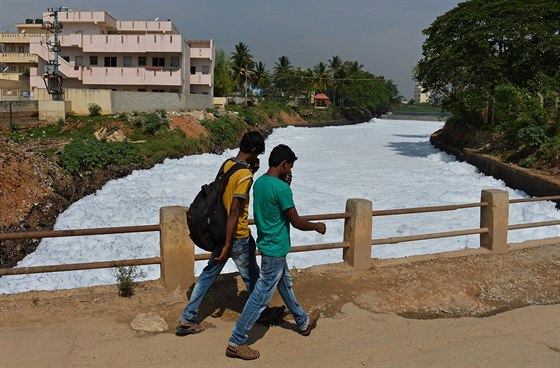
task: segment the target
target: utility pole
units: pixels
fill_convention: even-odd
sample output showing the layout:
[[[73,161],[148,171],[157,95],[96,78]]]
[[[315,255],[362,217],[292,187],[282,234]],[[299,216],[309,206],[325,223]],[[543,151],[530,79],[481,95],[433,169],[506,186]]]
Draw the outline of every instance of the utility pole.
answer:
[[[43,77],[48,93],[52,95],[53,100],[60,101],[58,100],[63,100],[62,77],[59,71],[59,55],[60,49],[59,34],[62,30],[62,26],[58,20],[58,13],[62,11],[68,11],[68,7],[57,7],[55,8],[48,8],[49,15],[54,18],[52,22],[45,22],[42,27],[54,34],[54,40],[46,42],[47,47],[53,54],[53,59],[49,60],[45,66],[44,74]]]

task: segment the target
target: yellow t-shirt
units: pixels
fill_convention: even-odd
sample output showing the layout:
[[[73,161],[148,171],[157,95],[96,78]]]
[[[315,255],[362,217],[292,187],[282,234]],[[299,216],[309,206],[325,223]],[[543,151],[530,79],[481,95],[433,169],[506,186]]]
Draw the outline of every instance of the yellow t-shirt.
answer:
[[[234,197],[244,199],[244,204],[241,210],[236,231],[233,237],[237,239],[250,236],[250,231],[248,222],[249,200],[249,194],[253,181],[253,176],[251,171],[247,168],[243,168],[236,171],[230,178],[224,191],[223,198],[224,206],[229,216],[232,201]],[[229,170],[236,162],[232,160],[228,160],[224,167],[225,171]]]

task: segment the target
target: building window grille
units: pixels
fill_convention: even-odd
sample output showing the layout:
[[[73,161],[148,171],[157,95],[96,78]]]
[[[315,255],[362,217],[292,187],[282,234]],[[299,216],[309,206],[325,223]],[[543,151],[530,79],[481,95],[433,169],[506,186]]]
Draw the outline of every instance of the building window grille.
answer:
[[[98,57],[96,56],[90,56],[90,65],[93,66],[95,65],[96,67],[98,64]]]
[[[164,67],[165,65],[165,58],[163,57],[153,57],[152,60],[152,66],[157,67]]]
[[[209,66],[205,65],[203,65],[202,68],[202,74],[209,74]]]
[[[138,57],[138,66],[144,66],[148,65],[146,63],[146,57],[142,56]]]
[[[104,66],[107,67],[116,67],[117,65],[117,58],[115,57],[105,57],[104,60]]]
[[[190,71],[191,75],[197,74],[196,73],[196,66],[191,66]]]

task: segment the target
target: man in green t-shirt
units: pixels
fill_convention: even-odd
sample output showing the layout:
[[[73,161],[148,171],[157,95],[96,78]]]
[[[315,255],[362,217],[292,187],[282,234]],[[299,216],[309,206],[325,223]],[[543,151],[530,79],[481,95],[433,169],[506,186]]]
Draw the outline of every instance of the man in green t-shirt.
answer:
[[[255,222],[258,236],[257,247],[261,253],[261,268],[259,277],[253,290],[238,320],[235,325],[226,350],[226,356],[248,360],[256,359],[261,355],[258,351],[250,348],[246,343],[249,331],[271,299],[274,291],[277,287],[284,302],[293,315],[300,333],[306,337],[310,334],[320,316],[320,312],[316,310],[307,315],[297,301],[293,289],[292,278],[286,260],[286,256],[289,252],[291,246],[290,237],[290,224],[299,230],[308,231],[316,231],[324,235],[326,228],[325,224],[320,222],[310,222],[299,216],[294,204],[292,191],[289,185],[292,167],[297,158],[292,150],[287,145],[278,145],[272,151],[269,158],[269,168],[265,175],[256,180],[253,187],[253,205]]]

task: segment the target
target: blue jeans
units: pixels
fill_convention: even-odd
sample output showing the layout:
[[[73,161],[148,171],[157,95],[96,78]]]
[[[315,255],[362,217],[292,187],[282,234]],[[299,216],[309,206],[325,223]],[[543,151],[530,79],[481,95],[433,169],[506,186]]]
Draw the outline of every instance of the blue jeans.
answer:
[[[199,308],[204,297],[225,265],[226,262],[220,264],[215,262],[215,258],[220,255],[221,249],[217,249],[212,253],[207,265],[199,276],[187,305],[184,309],[179,321],[186,323],[195,323],[197,318]],[[259,268],[256,259],[256,246],[253,237],[250,236],[246,238],[234,239],[229,254],[235,263],[244,282],[250,294],[253,290],[259,274]]]
[[[261,269],[260,274],[254,289],[249,298],[239,318],[234,327],[232,335],[229,340],[230,345],[237,346],[245,344],[248,337],[248,333],[263,311],[271,299],[276,288],[277,287],[284,302],[293,315],[296,323],[300,330],[304,330],[308,325],[309,319],[303,308],[299,305],[294,294],[291,274],[286,261],[286,257],[277,257],[262,255]]]

